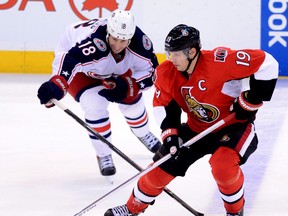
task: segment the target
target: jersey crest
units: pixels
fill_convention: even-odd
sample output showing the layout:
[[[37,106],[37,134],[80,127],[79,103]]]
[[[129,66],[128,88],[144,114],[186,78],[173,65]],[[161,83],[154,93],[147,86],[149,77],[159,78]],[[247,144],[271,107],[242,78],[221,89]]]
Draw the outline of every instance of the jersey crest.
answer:
[[[181,89],[181,93],[183,97],[190,112],[191,112],[200,120],[206,122],[212,122],[216,120],[218,118],[219,114],[219,110],[214,106],[213,106],[210,104],[201,103],[196,100],[191,93],[191,89],[194,87],[187,87],[183,86]]]

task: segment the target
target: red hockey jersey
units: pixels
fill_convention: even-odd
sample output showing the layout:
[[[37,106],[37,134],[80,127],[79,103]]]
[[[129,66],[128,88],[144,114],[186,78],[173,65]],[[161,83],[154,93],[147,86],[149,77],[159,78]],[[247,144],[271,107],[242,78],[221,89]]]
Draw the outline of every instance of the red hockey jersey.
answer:
[[[175,68],[171,61],[166,61],[159,65],[156,70],[154,83],[156,88],[153,101],[153,107],[166,106],[173,98],[187,115],[187,122],[190,128],[196,132],[200,132],[230,114],[230,108],[235,98],[239,96],[242,91],[250,88],[249,82],[249,78],[252,74],[256,80],[263,80],[264,82],[278,78],[278,63],[271,55],[263,51],[247,49],[241,50],[233,50],[223,47],[218,47],[213,50],[205,51],[201,51],[198,61],[193,72],[189,78]],[[270,100],[273,90],[262,96],[267,100]]]

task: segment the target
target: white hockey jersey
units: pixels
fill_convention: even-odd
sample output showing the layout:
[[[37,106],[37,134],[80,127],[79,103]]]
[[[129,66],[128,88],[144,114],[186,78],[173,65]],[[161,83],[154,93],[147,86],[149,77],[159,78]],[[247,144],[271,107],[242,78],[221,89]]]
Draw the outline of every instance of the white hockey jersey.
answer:
[[[88,76],[97,79],[103,79],[123,74],[130,69],[132,72],[132,76],[139,84],[141,81],[140,89],[142,90],[153,85],[153,83],[151,78],[158,63],[156,56],[153,49],[153,45],[150,39],[137,27],[129,45],[125,50],[124,57],[116,61],[112,54],[108,43],[107,42],[107,19],[94,19],[68,26],[65,33],[59,42],[55,50],[55,57],[53,63],[53,75],[60,75],[64,77],[69,84],[75,75],[75,74],[80,72],[84,73]]]

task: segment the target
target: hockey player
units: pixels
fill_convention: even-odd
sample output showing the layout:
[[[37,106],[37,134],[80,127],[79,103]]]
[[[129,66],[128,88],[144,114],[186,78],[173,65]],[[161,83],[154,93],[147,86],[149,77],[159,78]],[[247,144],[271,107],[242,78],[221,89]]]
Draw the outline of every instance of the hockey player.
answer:
[[[164,62],[157,67],[155,75],[155,85],[156,89],[153,104],[158,117],[163,116],[162,120],[158,119],[161,124],[163,145],[154,156],[154,161],[169,153],[173,156],[167,161],[141,177],[126,204],[106,210],[105,216],[128,216],[137,215],[145,210],[174,178],[178,176],[184,176],[190,165],[207,154],[211,154],[209,161],[213,176],[216,182],[228,216],[244,216],[244,176],[240,166],[245,163],[251,154],[256,150],[258,142],[253,122],[258,109],[263,105],[263,101],[269,101],[273,93],[278,75],[278,63],[271,55],[261,50],[244,49],[240,50],[234,50],[224,47],[219,47],[212,50],[201,50],[199,30],[181,23],[171,30],[165,40],[165,48],[169,60]],[[186,142],[197,134],[230,114],[230,112],[235,112],[235,118],[219,129],[203,138],[189,147],[180,147],[182,142]],[[187,122],[182,124],[180,118],[182,110],[187,114]]]
[[[55,105],[50,102],[50,99],[55,98],[59,100],[65,96],[66,92],[70,93],[76,101],[80,103],[81,107],[85,114],[85,121],[100,134],[109,141],[111,142],[111,128],[109,114],[107,108],[110,102],[115,102],[119,104],[119,108],[126,120],[132,131],[151,152],[155,153],[161,144],[159,140],[149,131],[148,118],[147,112],[143,101],[142,92],[153,85],[152,78],[155,68],[158,64],[156,56],[154,52],[152,43],[146,34],[142,32],[140,28],[135,25],[133,16],[130,11],[124,11],[117,8],[108,19],[96,19],[72,25],[67,28],[66,32],[60,41],[55,51],[55,57],[53,63],[53,75],[51,79],[41,85],[38,91],[38,97],[41,103],[49,108]],[[92,144],[95,149],[101,174],[105,176],[110,176],[116,174],[116,170],[111,156],[112,150],[93,135],[89,134]]]

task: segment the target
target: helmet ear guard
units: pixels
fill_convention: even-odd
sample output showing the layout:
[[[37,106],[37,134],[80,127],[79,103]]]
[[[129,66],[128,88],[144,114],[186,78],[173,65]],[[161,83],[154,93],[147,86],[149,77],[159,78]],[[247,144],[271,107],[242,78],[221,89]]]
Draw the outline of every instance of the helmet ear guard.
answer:
[[[198,51],[200,51],[201,47],[200,38],[200,32],[195,28],[184,24],[180,24],[176,26],[168,33],[168,34],[165,40],[165,51],[168,52],[179,51],[184,50],[188,48],[194,48]]]
[[[126,11],[118,9],[114,10],[111,15],[108,19],[107,26],[107,30],[108,34],[109,34],[116,38],[124,40],[128,40],[132,38],[135,32],[136,28],[135,22],[134,21],[134,17],[130,11]]]

